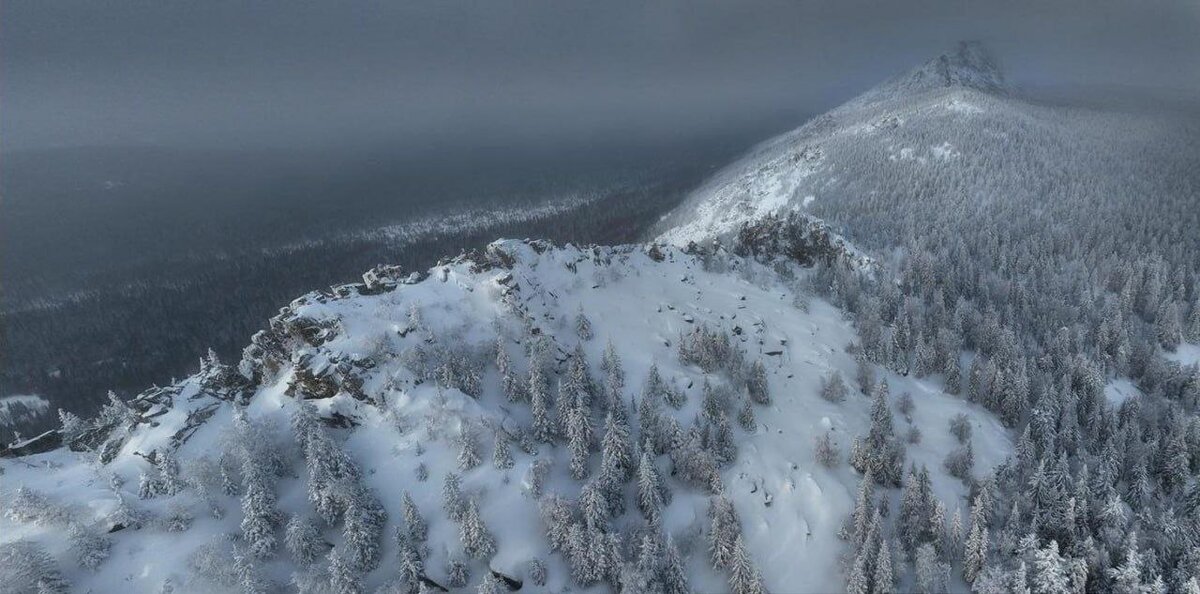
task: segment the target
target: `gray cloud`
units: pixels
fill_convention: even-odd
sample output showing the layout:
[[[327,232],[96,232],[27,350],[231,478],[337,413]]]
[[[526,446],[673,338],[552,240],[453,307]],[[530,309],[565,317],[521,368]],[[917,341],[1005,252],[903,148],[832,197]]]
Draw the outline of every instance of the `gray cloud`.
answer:
[[[1191,0],[986,2],[968,0],[764,2],[687,1],[635,2],[343,2],[118,0],[8,0],[0,17],[0,132],[6,147],[135,143],[178,145],[321,145],[372,142],[415,144],[581,142],[630,134],[663,137],[742,124],[763,117],[795,117],[827,109],[879,81],[951,47],[960,38],[982,39],[994,49],[1014,83],[1128,85],[1200,93],[1200,5]]]

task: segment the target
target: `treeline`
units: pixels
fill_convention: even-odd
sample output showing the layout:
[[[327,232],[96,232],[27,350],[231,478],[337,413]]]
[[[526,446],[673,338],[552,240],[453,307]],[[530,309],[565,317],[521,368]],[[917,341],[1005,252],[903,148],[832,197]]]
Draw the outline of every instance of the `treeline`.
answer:
[[[1094,114],[1044,109],[1018,114],[998,100],[974,96],[985,108],[969,126],[898,128],[888,132],[903,144],[927,147],[951,138],[959,154],[951,159],[899,164],[874,142],[846,148],[850,182],[839,199],[817,200],[813,208],[864,246],[880,249],[903,248],[874,283],[828,268],[817,285],[855,316],[863,376],[874,366],[941,379],[947,390],[991,409],[1018,436],[1015,455],[973,486],[968,525],[946,526],[944,513],[929,527],[930,504],[913,505],[920,529],[903,509],[895,522],[887,522],[889,499],[864,486],[847,567],[850,592],[891,592],[910,563],[918,591],[939,591],[951,567],[977,592],[1195,592],[1200,584],[1200,368],[1167,358],[1183,340],[1200,341],[1200,172],[1193,166],[1200,154],[1195,134],[1167,132],[1161,122],[1131,122]],[[862,464],[870,482],[909,489],[920,483],[920,470],[902,480],[896,464]],[[1108,398],[1108,381],[1129,377],[1142,393],[1123,402]],[[869,437],[873,452],[888,452],[887,431]]]

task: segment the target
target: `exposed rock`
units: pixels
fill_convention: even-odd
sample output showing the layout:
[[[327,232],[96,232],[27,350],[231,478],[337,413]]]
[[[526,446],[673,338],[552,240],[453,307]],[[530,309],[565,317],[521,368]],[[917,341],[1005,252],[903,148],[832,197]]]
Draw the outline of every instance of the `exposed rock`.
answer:
[[[62,437],[58,429],[53,429],[45,432],[37,436],[30,438],[13,442],[0,448],[0,458],[11,458],[46,452],[62,446]]]

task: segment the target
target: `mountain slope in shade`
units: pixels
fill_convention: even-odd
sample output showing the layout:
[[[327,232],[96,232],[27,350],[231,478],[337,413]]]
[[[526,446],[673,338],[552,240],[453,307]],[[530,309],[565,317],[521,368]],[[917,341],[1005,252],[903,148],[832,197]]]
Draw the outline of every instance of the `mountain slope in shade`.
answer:
[[[529,561],[540,558],[549,570],[545,590],[528,586],[521,591],[562,591],[570,586],[570,570],[561,553],[551,553],[527,473],[536,460],[550,461],[544,491],[576,499],[584,483],[571,477],[568,445],[520,444],[533,423],[530,403],[508,401],[495,359],[498,342],[510,355],[514,378],[528,378],[531,343],[546,340],[546,370],[552,386],[569,381],[575,355],[581,352],[599,384],[607,344],[620,356],[625,381],[619,397],[629,408],[634,443],[647,439],[638,411],[652,364],[656,365],[668,394],[660,413],[686,433],[700,417],[707,381],[728,401],[720,405],[732,419],[745,403],[746,393],[725,392],[734,376],[681,359],[680,344],[701,327],[725,336],[744,356],[746,366],[762,362],[771,402],[752,406],[758,424],[749,432],[732,422],[737,455],[720,470],[720,481],[738,513],[747,549],[771,592],[828,592],[842,589],[840,527],[851,509],[859,476],[845,464],[849,442],[870,426],[870,400],[854,391],[840,404],[819,398],[820,384],[834,370],[852,379],[855,359],[844,350],[854,334],[839,310],[799,289],[806,271],[792,267],[789,274],[725,252],[690,254],[672,247],[559,248],[543,242],[499,241],[486,250],[434,267],[423,279],[383,268],[366,275],[367,283],[304,296],[291,304],[258,335],[238,368],[206,360],[200,373],[175,385],[148,391],[125,408],[109,410],[107,430],[75,428],[70,441],[85,452],[60,449],[3,462],[6,515],[0,522],[0,543],[28,540],[42,546],[76,589],[154,591],[168,583],[177,591],[238,591],[240,571],[250,566],[262,583],[284,585],[297,573],[327,583],[321,560],[305,574],[282,546],[288,517],[316,518],[305,494],[315,476],[304,460],[291,422],[303,397],[316,407],[327,434],[360,470],[360,483],[387,514],[377,568],[364,572],[361,584],[369,591],[397,578],[395,530],[405,527],[403,496],[407,490],[429,526],[423,572],[432,583],[449,584],[448,561],[462,557],[470,571],[469,592],[492,570],[528,585],[533,577]],[[942,471],[941,459],[958,444],[945,428],[953,415],[965,412],[975,427],[976,473],[983,474],[1011,452],[1009,439],[999,422],[975,405],[942,393],[936,377],[921,380],[884,373],[894,395],[911,391],[919,401],[908,422],[896,412],[897,433],[910,423],[927,429],[923,440],[908,447],[908,461],[931,468],[936,497],[965,513],[966,487]],[[706,488],[684,481],[670,455],[651,456],[672,495],[662,514],[663,531],[678,545],[691,586],[697,592],[725,591],[728,576],[711,568],[707,546],[709,497]],[[278,521],[272,530],[281,543],[273,554],[249,564],[234,552],[246,552],[244,503],[237,482],[224,491],[221,476],[237,477],[241,457],[250,450],[278,465],[278,477],[271,480]],[[463,558],[459,526],[443,510],[443,482],[450,472],[460,472],[464,495],[474,501],[497,546],[490,560]],[[614,534],[635,535],[646,526],[637,506],[636,481],[621,487],[625,510],[611,519]],[[177,463],[184,481],[175,491],[138,499],[143,481],[161,481],[164,455]],[[84,531],[107,543],[107,557],[88,570],[72,535]],[[841,464],[829,469],[814,461],[814,438],[827,433],[840,450]],[[347,547],[343,521],[318,522],[319,537],[340,551]],[[511,440],[512,468],[497,468],[492,463],[497,432]],[[481,463],[462,469],[463,434],[474,435]],[[594,404],[592,423],[598,441],[604,434],[603,405]],[[599,470],[600,454],[593,452],[586,460],[592,477]],[[626,559],[632,561],[637,542],[620,541]],[[140,528],[127,527],[133,514],[141,518]],[[590,323],[580,331],[580,312]]]

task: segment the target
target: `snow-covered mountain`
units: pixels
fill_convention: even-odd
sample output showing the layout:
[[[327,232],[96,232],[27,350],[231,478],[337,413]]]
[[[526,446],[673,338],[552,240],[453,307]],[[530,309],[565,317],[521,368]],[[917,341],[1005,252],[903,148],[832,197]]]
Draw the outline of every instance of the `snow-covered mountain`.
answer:
[[[657,243],[604,247],[503,239],[417,274],[379,266],[363,282],[304,295],[282,310],[231,366],[206,356],[198,373],[170,386],[152,388],[126,404],[115,400],[96,420],[64,417],[62,429],[9,446],[1,463],[0,565],[15,592],[70,586],[81,591],[415,591],[833,592],[855,575],[907,591],[944,581],[951,592],[968,590],[955,568],[968,565],[965,518],[988,490],[971,484],[1013,454],[1012,436],[999,418],[958,394],[973,360],[987,357],[997,384],[1016,394],[1030,382],[991,309],[974,321],[966,303],[932,299],[930,316],[1000,335],[999,344],[959,353],[959,334],[919,329],[918,300],[879,290],[892,309],[886,330],[873,307],[860,307],[859,321],[874,319],[871,348],[845,312],[819,297],[831,286],[873,282],[897,226],[919,236],[938,210],[987,209],[992,218],[1043,200],[1049,212],[1090,204],[1117,213],[1138,195],[1176,196],[1187,189],[1163,119],[1034,104],[1009,89],[994,61],[977,44],[965,44],[754,150],[716,175],[662,221]],[[919,515],[926,524],[911,542],[937,543],[937,556],[901,558],[902,522]],[[883,197],[917,200],[911,220],[872,205]],[[1110,404],[1134,400],[1141,387],[1109,376]],[[1035,398],[1022,396],[1004,423],[1017,427]],[[899,276],[915,294],[913,277],[934,274],[919,260]],[[907,375],[908,353],[937,367]],[[1120,497],[1109,497],[1105,515],[1125,515]],[[1184,343],[1172,356],[1194,362],[1194,344]],[[890,520],[871,516],[872,508],[900,510]],[[869,541],[870,554],[846,555]],[[853,246],[822,219],[855,238]]]
[[[656,576],[665,569],[638,569],[639,557],[675,558],[640,548],[672,544],[691,589],[704,592],[727,590],[731,575],[713,570],[708,547],[714,491],[729,498],[740,521],[744,550],[772,592],[828,592],[841,588],[839,531],[853,507],[859,476],[845,463],[851,441],[871,428],[871,399],[856,392],[838,403],[819,396],[831,374],[853,377],[852,330],[837,309],[807,293],[800,268],[798,277],[726,252],[690,253],[663,245],[583,248],[509,239],[410,277],[384,267],[367,274],[365,283],[307,295],[290,304],[256,337],[237,368],[206,359],[199,373],[170,387],[151,389],[125,406],[115,401],[96,421],[65,420],[62,436],[70,446],[3,462],[6,517],[0,523],[8,563],[26,563],[30,581],[38,569],[53,566],[78,590],[209,591],[327,586],[341,591],[397,585],[416,550],[427,588],[456,590],[464,566],[473,590],[491,571],[525,584],[523,591],[566,591],[591,562],[572,558],[571,546],[549,540],[543,511],[566,500],[566,540],[612,534],[613,557],[630,562],[622,571]],[[886,374],[893,397],[909,391],[918,403],[900,426],[937,427],[908,448],[908,460],[933,469],[933,493],[953,509],[964,505],[965,486],[942,471],[941,459],[958,444],[945,428],[957,412],[972,420],[977,473],[985,471],[1011,451],[1002,425],[979,407],[942,393],[936,383]],[[588,492],[602,487],[611,439],[625,446],[632,459],[620,464],[612,509],[592,512]],[[423,544],[394,537],[414,529],[405,516],[408,496],[428,528]],[[445,484],[453,473],[472,512],[449,514]],[[656,477],[665,494],[654,512],[638,511],[645,482]],[[307,566],[283,545],[300,537],[309,527],[315,562]],[[463,550],[482,536],[465,527],[487,527],[495,552]],[[827,435],[838,459],[819,464],[813,448]],[[541,386],[548,400],[530,397],[530,386]],[[620,582],[621,566],[600,575]]]
[[[977,43],[963,43],[953,52],[938,57],[910,71],[885,82],[796,129],[764,142],[713,176],[659,222],[659,240],[675,244],[732,236],[746,223],[770,214],[805,212],[830,221],[860,243],[880,236],[869,205],[895,196],[920,197],[924,206],[937,210],[1001,200],[1062,195],[1120,199],[1144,193],[1178,195],[1176,167],[1187,167],[1186,156],[1194,145],[1177,120],[1151,114],[1070,108],[1033,103],[1009,88],[995,60]]]

